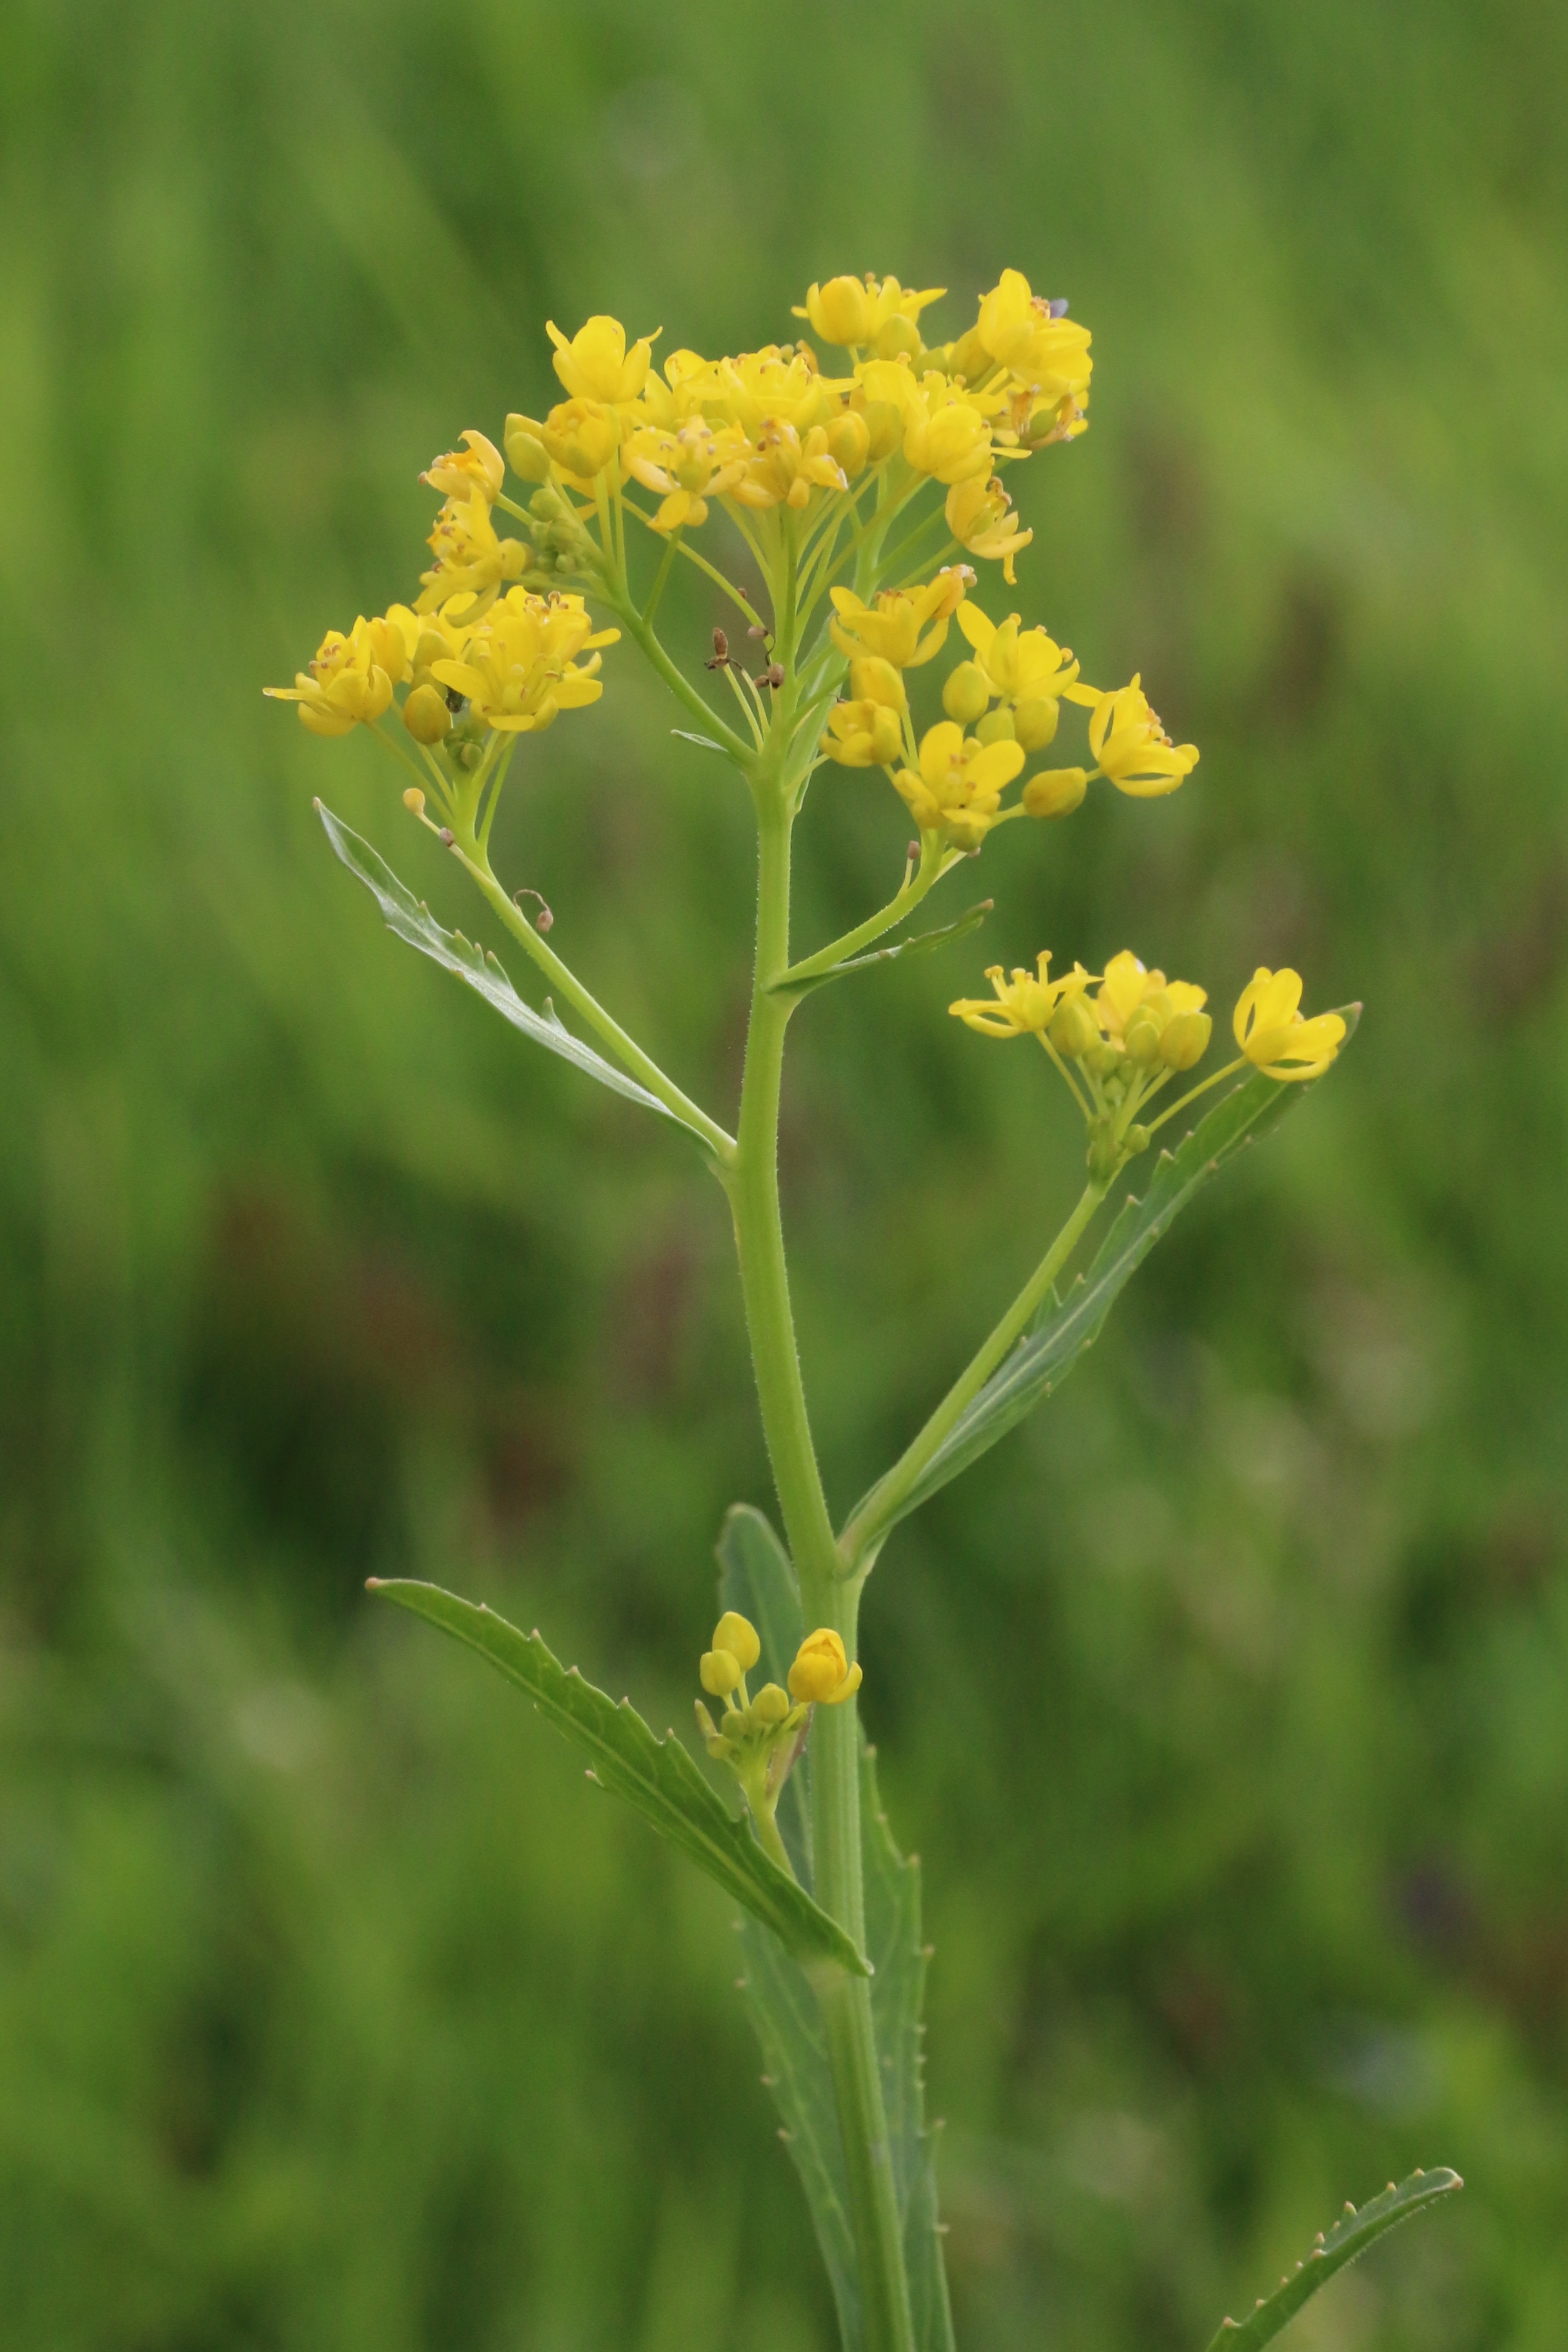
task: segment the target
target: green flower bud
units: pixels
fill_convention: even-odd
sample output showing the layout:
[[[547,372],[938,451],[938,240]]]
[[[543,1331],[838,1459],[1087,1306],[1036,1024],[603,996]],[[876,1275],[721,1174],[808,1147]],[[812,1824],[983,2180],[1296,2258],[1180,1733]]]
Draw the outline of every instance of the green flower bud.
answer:
[[[1151,1139],[1150,1130],[1141,1124],[1134,1124],[1127,1129],[1122,1146],[1126,1156],[1136,1156],[1148,1150]]]
[[[1046,748],[1056,735],[1060,716],[1060,704],[1054,699],[1046,697],[1020,701],[1014,706],[1015,737],[1029,754],[1032,754]]]
[[[1030,815],[1044,819],[1061,818],[1073,813],[1082,803],[1087,790],[1087,773],[1082,767],[1040,771],[1025,782],[1020,795],[1021,804]]]
[[[761,1724],[769,1729],[782,1723],[790,1711],[790,1700],[785,1690],[776,1684],[768,1683],[760,1689],[752,1702],[752,1715]]]
[[[435,684],[425,683],[413,686],[404,701],[402,712],[402,721],[411,737],[420,743],[432,745],[443,740],[452,729],[452,716],[444,690]]]
[[[970,726],[984,717],[991,698],[988,683],[977,664],[972,660],[964,660],[953,670],[944,685],[942,701],[946,715],[962,726]]]
[[[982,744],[988,745],[995,742],[1014,740],[1017,734],[1012,711],[1005,707],[999,707],[979,721],[975,730],[977,738]]]
[[[1140,1067],[1149,1067],[1159,1058],[1163,1027],[1156,1014],[1139,1008],[1129,1022],[1124,1034],[1124,1050],[1128,1059]]]
[[[1087,1006],[1080,999],[1062,1003],[1046,1032],[1052,1045],[1065,1059],[1078,1058],[1092,1052],[1102,1043],[1099,1029]]]
[[[1207,1050],[1212,1026],[1210,1016],[1201,1011],[1177,1013],[1167,1025],[1161,1039],[1160,1056],[1167,1067],[1179,1073],[1191,1069]]]
[[[513,471],[521,480],[540,483],[549,480],[550,461],[539,436],[539,428],[534,420],[514,414],[507,418],[504,437],[507,458]]]

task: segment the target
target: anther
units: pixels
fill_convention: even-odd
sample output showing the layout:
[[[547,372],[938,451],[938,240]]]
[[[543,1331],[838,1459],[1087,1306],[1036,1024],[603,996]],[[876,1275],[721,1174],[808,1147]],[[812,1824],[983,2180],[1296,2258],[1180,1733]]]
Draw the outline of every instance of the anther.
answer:
[[[455,846],[455,835],[451,828],[443,825],[439,830],[438,836],[444,846],[450,848]]]
[[[758,684],[775,690],[781,688],[785,681],[785,672],[781,665],[774,661],[758,680]]]
[[[705,666],[710,670],[727,666],[730,658],[727,636],[723,629],[716,626],[713,631],[713,657]]]

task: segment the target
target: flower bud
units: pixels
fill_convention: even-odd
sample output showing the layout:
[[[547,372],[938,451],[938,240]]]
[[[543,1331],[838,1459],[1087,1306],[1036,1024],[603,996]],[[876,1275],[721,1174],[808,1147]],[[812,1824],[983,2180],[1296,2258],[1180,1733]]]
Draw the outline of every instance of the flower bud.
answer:
[[[425,806],[425,794],[417,787],[410,787],[405,790],[402,796],[404,807],[417,817],[423,816]]]
[[[1212,1028],[1211,1017],[1202,1012],[1186,1012],[1176,1014],[1166,1027],[1160,1042],[1160,1058],[1172,1071],[1184,1072],[1192,1068],[1207,1051]]]
[[[842,346],[864,343],[870,327],[871,303],[866,287],[861,279],[846,275],[831,279],[817,291],[813,324],[825,341]]]
[[[904,431],[904,419],[901,410],[893,403],[885,401],[868,401],[862,411],[868,433],[868,464],[879,465],[901,446]]]
[[[1039,772],[1025,782],[1020,796],[1022,805],[1030,815],[1044,819],[1062,817],[1071,814],[1082,803],[1087,789],[1087,772],[1080,767]]]
[[[699,1662],[699,1678],[705,1690],[715,1696],[724,1696],[737,1687],[742,1679],[743,1670],[735,1656],[727,1650],[716,1648],[703,1654]]]
[[[1138,1156],[1148,1149],[1151,1139],[1151,1130],[1142,1124],[1134,1124],[1128,1128],[1123,1140],[1124,1152],[1128,1156]]]
[[[870,447],[870,433],[864,418],[852,410],[845,410],[830,419],[825,428],[829,452],[849,479],[854,479],[866,467]]]
[[[883,360],[894,360],[901,357],[917,358],[923,348],[922,338],[917,321],[914,319],[895,313],[883,323],[875,339],[876,356]]]
[[[1028,753],[1032,754],[1046,748],[1054,738],[1059,723],[1060,705],[1054,698],[1043,698],[1019,701],[1013,706],[1016,738]]]
[[[975,731],[977,740],[984,745],[1016,740],[1016,730],[1012,710],[1002,705],[981,719]]]
[[[907,708],[907,697],[900,670],[882,656],[869,656],[851,661],[849,676],[852,698],[874,703],[896,713],[903,713]]]
[[[1065,1059],[1075,1059],[1088,1054],[1100,1044],[1100,1031],[1092,1014],[1081,1000],[1070,1000],[1060,1006],[1047,1032],[1051,1044]]]
[[[589,480],[600,474],[613,460],[620,440],[619,422],[614,411],[591,399],[578,398],[558,404],[546,418],[542,430],[543,444],[549,456],[569,476],[580,480]]]
[[[738,1747],[747,1729],[746,1717],[732,1707],[726,1710],[719,1727],[721,1736],[733,1747]]]
[[[1157,1012],[1145,1006],[1135,1010],[1126,1025],[1124,1037],[1124,1048],[1128,1059],[1140,1067],[1148,1067],[1160,1058],[1163,1024]]]
[[[694,1703],[695,1719],[699,1734],[707,1742],[712,1742],[716,1738],[716,1727],[707,1708],[700,1699]]]
[[[506,420],[504,440],[507,462],[521,481],[547,482],[549,473],[549,459],[540,436],[541,429],[535,421],[513,413]]]
[[[452,717],[444,694],[438,686],[427,683],[415,686],[404,699],[402,714],[403,724],[413,739],[423,744],[433,745],[443,740],[451,730]]]
[[[790,1708],[790,1700],[785,1690],[776,1684],[768,1683],[760,1689],[752,1702],[752,1714],[758,1722],[770,1728],[783,1722]]]
[[[972,328],[947,349],[945,372],[953,376],[961,375],[968,384],[975,384],[991,373],[993,362],[976,329]]]
[[[990,695],[987,680],[977,663],[966,659],[956,667],[945,683],[942,698],[943,707],[948,717],[964,726],[968,726],[982,719],[988,709]]]
[[[736,1659],[742,1673],[747,1672],[757,1664],[760,1654],[760,1641],[755,1628],[741,1613],[731,1611],[721,1616],[713,1635],[713,1649],[726,1651]]]
[[[788,1675],[790,1695],[802,1703],[837,1704],[850,1697],[859,1686],[862,1676],[860,1665],[848,1666],[842,1640],[833,1629],[820,1628],[805,1638]]]

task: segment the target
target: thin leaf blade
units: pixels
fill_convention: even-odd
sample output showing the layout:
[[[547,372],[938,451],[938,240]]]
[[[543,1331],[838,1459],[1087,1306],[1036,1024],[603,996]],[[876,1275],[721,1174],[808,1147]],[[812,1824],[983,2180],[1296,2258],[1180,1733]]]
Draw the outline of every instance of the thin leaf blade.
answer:
[[[988,898],[975,905],[952,922],[844,961],[799,979],[791,979],[788,973],[771,985],[770,993],[802,995],[840,977],[902,959],[917,956],[968,935],[980,926],[994,908],[995,900]]]
[[[870,1972],[849,1936],[759,1847],[746,1819],[734,1817],[674,1733],[660,1740],[626,1699],[618,1704],[572,1669],[563,1669],[537,1632],[527,1635],[493,1612],[431,1584],[410,1580],[374,1580],[371,1589],[476,1650],[528,1694],[557,1730],[592,1757],[594,1776],[604,1788],[621,1797],[776,1936],[788,1952],[806,1967],[830,1961],[855,1974]]]
[[[1331,2231],[1324,2234],[1270,2297],[1260,2299],[1252,2314],[1243,2322],[1224,2319],[1206,2352],[1260,2352],[1334,2274],[1364,2253],[1370,2245],[1390,2230],[1464,2186],[1459,2175],[1444,2167],[1428,2171],[1418,2170],[1396,2186],[1393,2184],[1357,2210],[1350,2207]]]
[[[333,850],[346,867],[371,891],[393,933],[461,980],[524,1034],[623,1097],[673,1119],[676,1117],[650,1092],[568,1031],[548,1000],[543,1012],[537,1012],[520,997],[498,961],[458,932],[447,932],[391,869],[373,848],[318,801],[315,805]]]

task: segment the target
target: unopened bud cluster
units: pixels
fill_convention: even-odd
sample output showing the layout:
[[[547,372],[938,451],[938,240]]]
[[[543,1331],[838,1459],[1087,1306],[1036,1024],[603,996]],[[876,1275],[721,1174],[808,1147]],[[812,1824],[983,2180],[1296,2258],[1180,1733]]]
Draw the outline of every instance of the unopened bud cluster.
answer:
[[[761,1645],[757,1631],[747,1618],[734,1611],[724,1613],[715,1629],[711,1646],[699,1659],[699,1678],[708,1696],[725,1703],[718,1721],[703,1700],[695,1702],[696,1723],[710,1758],[732,1769],[757,1822],[771,1826],[779,1795],[805,1743],[813,1706],[840,1704],[852,1696],[862,1679],[859,1664],[849,1664],[841,1638],[833,1629],[819,1629],[805,1638],[788,1674],[788,1689],[769,1681],[750,1696],[746,1678],[759,1660]]]

